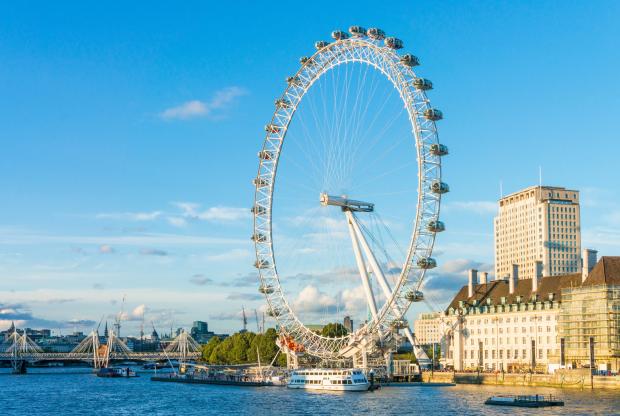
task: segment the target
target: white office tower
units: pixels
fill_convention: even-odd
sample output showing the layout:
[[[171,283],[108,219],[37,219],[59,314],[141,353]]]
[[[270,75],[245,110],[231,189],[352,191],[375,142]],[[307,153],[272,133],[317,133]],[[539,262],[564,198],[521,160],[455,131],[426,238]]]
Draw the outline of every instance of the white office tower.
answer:
[[[499,279],[509,276],[514,264],[518,265],[518,279],[531,279],[536,276],[536,261],[542,261],[544,276],[553,276],[579,272],[581,265],[581,245],[579,191],[569,190],[561,187],[533,186],[499,199],[499,211],[494,222],[495,254],[495,276]]]

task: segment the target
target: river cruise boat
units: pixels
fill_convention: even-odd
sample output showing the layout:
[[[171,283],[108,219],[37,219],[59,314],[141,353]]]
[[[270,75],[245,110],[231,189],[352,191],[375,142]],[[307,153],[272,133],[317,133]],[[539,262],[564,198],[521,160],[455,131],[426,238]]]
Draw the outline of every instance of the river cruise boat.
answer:
[[[551,395],[512,395],[510,396],[495,396],[491,397],[484,402],[487,405],[512,406],[517,407],[524,407],[533,408],[553,406],[564,406],[564,402]]]
[[[117,378],[122,377],[127,378],[138,377],[137,373],[129,367],[110,367],[108,368],[102,368],[96,373],[97,377],[112,378]]]
[[[296,389],[327,390],[330,391],[367,391],[372,385],[361,370],[357,369],[303,369],[292,371],[286,387]]]

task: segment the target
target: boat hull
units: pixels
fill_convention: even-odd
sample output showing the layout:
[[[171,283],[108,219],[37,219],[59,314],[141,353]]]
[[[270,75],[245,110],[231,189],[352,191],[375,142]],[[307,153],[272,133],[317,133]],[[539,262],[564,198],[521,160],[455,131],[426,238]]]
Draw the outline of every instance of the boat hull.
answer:
[[[287,384],[287,387],[293,389],[317,390],[320,391],[367,391],[370,387],[370,383],[356,383],[358,384],[346,385],[339,385],[317,384],[315,385],[311,384],[301,385]]]

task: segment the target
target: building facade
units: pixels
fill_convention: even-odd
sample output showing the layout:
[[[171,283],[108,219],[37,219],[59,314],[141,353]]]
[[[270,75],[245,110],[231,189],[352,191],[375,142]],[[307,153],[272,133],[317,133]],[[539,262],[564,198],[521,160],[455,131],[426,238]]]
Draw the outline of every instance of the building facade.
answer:
[[[602,257],[581,286],[566,288],[562,295],[563,301],[560,309],[558,333],[561,347],[560,358],[560,364],[575,368],[590,366],[591,358],[595,369],[602,371],[611,371],[617,373],[620,369],[620,257]]]
[[[431,313],[422,313],[414,322],[414,332],[417,342],[422,345],[440,344],[443,333],[443,327],[441,314],[437,312]]]
[[[548,277],[580,272],[581,241],[579,191],[569,190],[561,187],[533,186],[499,199],[498,213],[494,221],[495,257],[495,277],[504,278],[509,275],[513,264],[519,265],[519,279],[531,279],[537,274],[536,261],[542,262],[544,266],[543,274]]]
[[[442,350],[447,351],[442,363],[457,370],[534,371],[545,372],[562,367],[583,367],[589,365],[589,338],[594,337],[595,365],[602,370],[618,371],[618,361],[620,357],[620,257],[603,257],[595,266],[590,256],[590,262],[585,262],[581,272],[556,276],[536,276],[532,279],[516,279],[518,273],[514,270],[508,279],[497,279],[487,283],[478,283],[476,271],[470,271],[469,283],[456,294],[445,312],[447,327],[442,340]]]

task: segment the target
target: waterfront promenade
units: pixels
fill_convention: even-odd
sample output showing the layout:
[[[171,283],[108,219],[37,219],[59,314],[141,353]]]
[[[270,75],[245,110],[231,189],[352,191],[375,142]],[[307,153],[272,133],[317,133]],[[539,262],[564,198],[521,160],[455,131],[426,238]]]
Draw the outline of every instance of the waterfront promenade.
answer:
[[[506,386],[539,387],[546,387],[580,389],[589,389],[620,390],[620,376],[596,376],[590,377],[589,373],[587,369],[580,369],[576,370],[559,370],[552,374],[512,373],[503,373],[499,372],[493,373],[459,372],[423,372],[423,381],[428,382],[448,382],[460,385],[468,384],[483,385]]]

